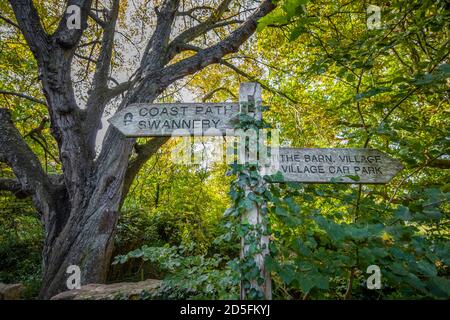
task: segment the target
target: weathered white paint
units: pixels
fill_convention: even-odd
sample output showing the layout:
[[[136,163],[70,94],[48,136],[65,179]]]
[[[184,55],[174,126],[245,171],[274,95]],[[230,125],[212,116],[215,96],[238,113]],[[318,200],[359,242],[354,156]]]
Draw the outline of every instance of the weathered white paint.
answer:
[[[165,136],[211,136],[224,135],[226,131],[234,129],[234,120],[240,111],[239,103],[222,103],[181,103],[147,104],[133,104],[113,116],[108,121],[121,132],[128,137]]]

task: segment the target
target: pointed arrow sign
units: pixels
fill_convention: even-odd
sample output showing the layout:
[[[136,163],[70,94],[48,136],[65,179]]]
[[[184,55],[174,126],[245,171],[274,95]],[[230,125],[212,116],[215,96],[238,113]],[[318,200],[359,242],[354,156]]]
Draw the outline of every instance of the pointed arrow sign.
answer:
[[[128,137],[161,136],[186,136],[195,135],[216,136],[225,134],[227,130],[231,130],[235,127],[232,119],[240,113],[239,103],[225,103],[179,103],[157,104],[133,104],[122,110],[109,119],[108,121],[123,134]]]
[[[278,154],[272,152],[272,161],[271,165],[277,167],[284,177],[284,181],[315,183],[335,183],[382,184],[389,182],[403,167],[398,161],[377,150],[371,149],[334,148],[314,149],[280,148]]]

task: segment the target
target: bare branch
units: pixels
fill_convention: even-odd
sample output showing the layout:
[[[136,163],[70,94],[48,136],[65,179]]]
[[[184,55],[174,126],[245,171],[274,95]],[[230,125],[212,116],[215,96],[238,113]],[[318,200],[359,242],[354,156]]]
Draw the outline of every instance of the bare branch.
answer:
[[[104,27],[104,30],[102,38],[102,43],[99,57],[97,61],[96,70],[93,83],[94,91],[100,88],[106,88],[108,80],[110,69],[113,50],[114,42],[114,37],[116,25],[119,13],[119,8],[120,0],[113,0],[112,8],[109,13],[109,18]]]
[[[220,91],[225,91],[231,96],[236,99],[237,99],[237,96],[229,89],[225,87],[219,87],[209,92],[202,98],[202,102],[205,102],[211,99],[214,95],[216,93]]]
[[[80,59],[85,60],[91,63],[95,63],[94,64],[98,62],[90,57],[84,56],[80,54],[76,53],[74,53],[74,56]]]
[[[262,17],[272,11],[275,7],[270,0],[265,0],[255,12],[238,28],[222,41],[206,49],[203,49],[193,56],[182,60],[165,68],[162,72],[162,76],[161,81],[164,87],[185,76],[196,72],[211,64],[219,62],[224,55],[231,53],[236,52],[241,44],[247,40],[256,29],[257,21]]]
[[[157,22],[154,33],[149,41],[145,50],[141,64],[144,76],[162,68],[166,62],[163,54],[167,48],[175,15],[179,5],[180,0],[165,0],[160,9],[158,8],[155,9],[157,16]]]
[[[110,91],[108,89],[108,83],[112,59],[114,44],[114,39],[116,24],[119,14],[120,0],[114,0],[111,9],[108,14],[109,18],[104,24],[104,28],[99,56],[96,62],[96,67],[92,86],[92,90],[87,102],[87,122],[85,128],[90,147],[93,151],[95,147],[95,140],[97,132],[101,125],[101,117],[105,107],[111,97]]]
[[[97,40],[95,40],[85,43],[79,45],[78,48],[87,47],[87,46],[101,44],[101,42]]]
[[[0,179],[0,191],[8,191],[13,193],[16,197],[20,199],[25,197],[30,196],[30,194],[22,190],[22,187],[18,180],[14,179],[13,179],[4,178]]]
[[[39,17],[36,9],[33,4],[32,0],[10,0],[10,3],[13,10],[19,27],[22,33],[30,48],[37,60],[42,60],[42,53],[47,50],[47,47],[49,39],[43,28]]]
[[[169,50],[168,49],[167,60],[169,61],[178,53],[182,51],[183,46],[189,42],[207,33],[208,31],[222,27],[234,24],[242,23],[244,21],[238,20],[230,20],[226,21],[222,21],[215,23],[207,22],[201,23],[193,27],[186,30],[179,35],[171,42]]]
[[[169,61],[179,52],[182,45],[187,43],[207,33],[208,31],[228,25],[243,22],[238,20],[224,21],[218,23],[227,9],[232,0],[223,0],[217,8],[213,10],[207,20],[196,25],[184,31],[180,34],[170,43],[167,55],[167,61]]]
[[[6,95],[10,95],[15,96],[29,100],[33,102],[41,104],[47,106],[47,103],[44,101],[30,96],[22,93],[19,93],[10,91],[0,90],[0,94]]]
[[[263,88],[266,90],[281,96],[286,99],[293,103],[298,103],[298,101],[290,97],[286,94],[265,84],[259,80],[260,79],[249,74],[230,63],[224,60],[220,60],[219,64],[221,64],[229,68],[238,74],[244,77],[253,82],[258,82],[261,86]]]
[[[100,27],[105,28],[106,23],[96,14],[92,11],[89,11],[89,17],[93,19]]]
[[[12,21],[12,20],[1,15],[0,14],[0,19],[13,26],[19,29],[20,29],[19,25]]]
[[[210,6],[196,6],[198,7],[194,7],[185,11],[177,12],[176,15],[179,16],[187,16],[192,17],[192,16],[195,11],[202,10],[210,10],[210,11],[214,10],[214,8]]]
[[[109,100],[123,93],[128,90],[132,86],[135,81],[134,80],[130,80],[116,85],[115,87],[108,89],[106,96],[108,100]]]
[[[47,117],[43,117],[39,126],[29,131],[23,138],[27,138],[25,137],[35,134],[40,134],[40,132],[44,129],[47,122],[48,122],[48,118]]]

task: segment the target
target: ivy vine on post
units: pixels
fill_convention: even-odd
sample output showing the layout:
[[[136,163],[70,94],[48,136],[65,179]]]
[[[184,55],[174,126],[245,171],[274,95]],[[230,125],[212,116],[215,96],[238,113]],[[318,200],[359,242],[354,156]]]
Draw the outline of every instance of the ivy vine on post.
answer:
[[[226,211],[225,215],[235,217],[239,220],[238,233],[241,238],[241,248],[239,268],[241,280],[240,299],[272,299],[270,272],[265,267],[264,261],[269,252],[269,239],[270,229],[268,223],[268,211],[265,198],[266,182],[260,174],[260,165],[258,161],[258,144],[261,143],[260,130],[269,127],[261,120],[261,86],[256,83],[243,83],[240,87],[239,97],[241,110],[235,129],[241,134],[240,148],[238,161],[232,164],[230,173],[236,175],[237,179],[231,184],[230,195],[233,201],[232,207]],[[250,137],[248,141],[246,133],[252,130],[256,133],[256,147]]]

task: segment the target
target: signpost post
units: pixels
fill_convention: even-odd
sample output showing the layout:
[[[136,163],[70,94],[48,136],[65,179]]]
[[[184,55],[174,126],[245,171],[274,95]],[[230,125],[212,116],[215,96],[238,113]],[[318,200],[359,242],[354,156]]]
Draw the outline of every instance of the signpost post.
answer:
[[[262,90],[260,84],[256,83],[244,83],[240,85],[239,96],[239,100],[241,107],[241,112],[249,115],[258,120],[262,119],[258,112],[261,108],[262,102]],[[268,300],[272,299],[271,280],[270,273],[266,270],[264,262],[265,258],[269,253],[269,237],[266,235],[261,235],[258,241],[261,248],[264,248],[261,253],[254,255],[253,258],[259,270],[261,279],[263,279],[262,283],[258,283],[255,279],[251,284],[251,287],[257,290]],[[261,225],[263,234],[267,230],[266,219],[263,218],[262,206],[258,208],[254,202],[252,208],[246,211],[242,216],[242,220],[254,228],[257,228],[257,225]],[[243,259],[249,249],[247,242],[251,242],[246,238],[252,235],[246,235],[241,240],[241,259]],[[243,301],[246,297],[246,290],[241,282],[240,297]],[[251,158],[252,158],[247,150],[243,163]],[[247,186],[244,191],[246,196],[252,191]],[[254,108],[252,112],[247,109],[250,105]],[[246,141],[241,141],[240,143],[245,145]],[[256,146],[248,146],[254,148]]]
[[[133,104],[113,116],[108,121],[123,134],[128,137],[179,136],[220,136],[233,132],[236,117],[241,113],[245,113],[259,120],[261,119],[261,86],[256,83],[242,83],[239,92],[239,103],[180,103],[158,104]],[[389,182],[402,167],[398,161],[377,150],[369,149],[335,148],[313,149],[285,148],[279,148],[279,152],[273,153],[271,161],[283,175],[283,181],[310,183],[341,183],[364,184],[383,184]],[[250,285],[257,290],[267,299],[272,298],[270,273],[265,269],[264,259],[268,252],[269,239],[267,235],[262,235],[258,241],[265,249],[253,257],[260,272],[260,277],[265,280],[261,283],[254,282]],[[252,225],[262,224],[264,220],[259,209],[254,205],[243,214],[242,219]],[[244,235],[241,250],[241,259],[248,250]],[[241,299],[245,299],[246,293],[241,285]],[[268,228],[263,223],[263,231]],[[246,189],[244,193],[248,194],[250,190]],[[248,152],[244,156],[250,158]],[[249,110],[250,105],[253,109]]]

